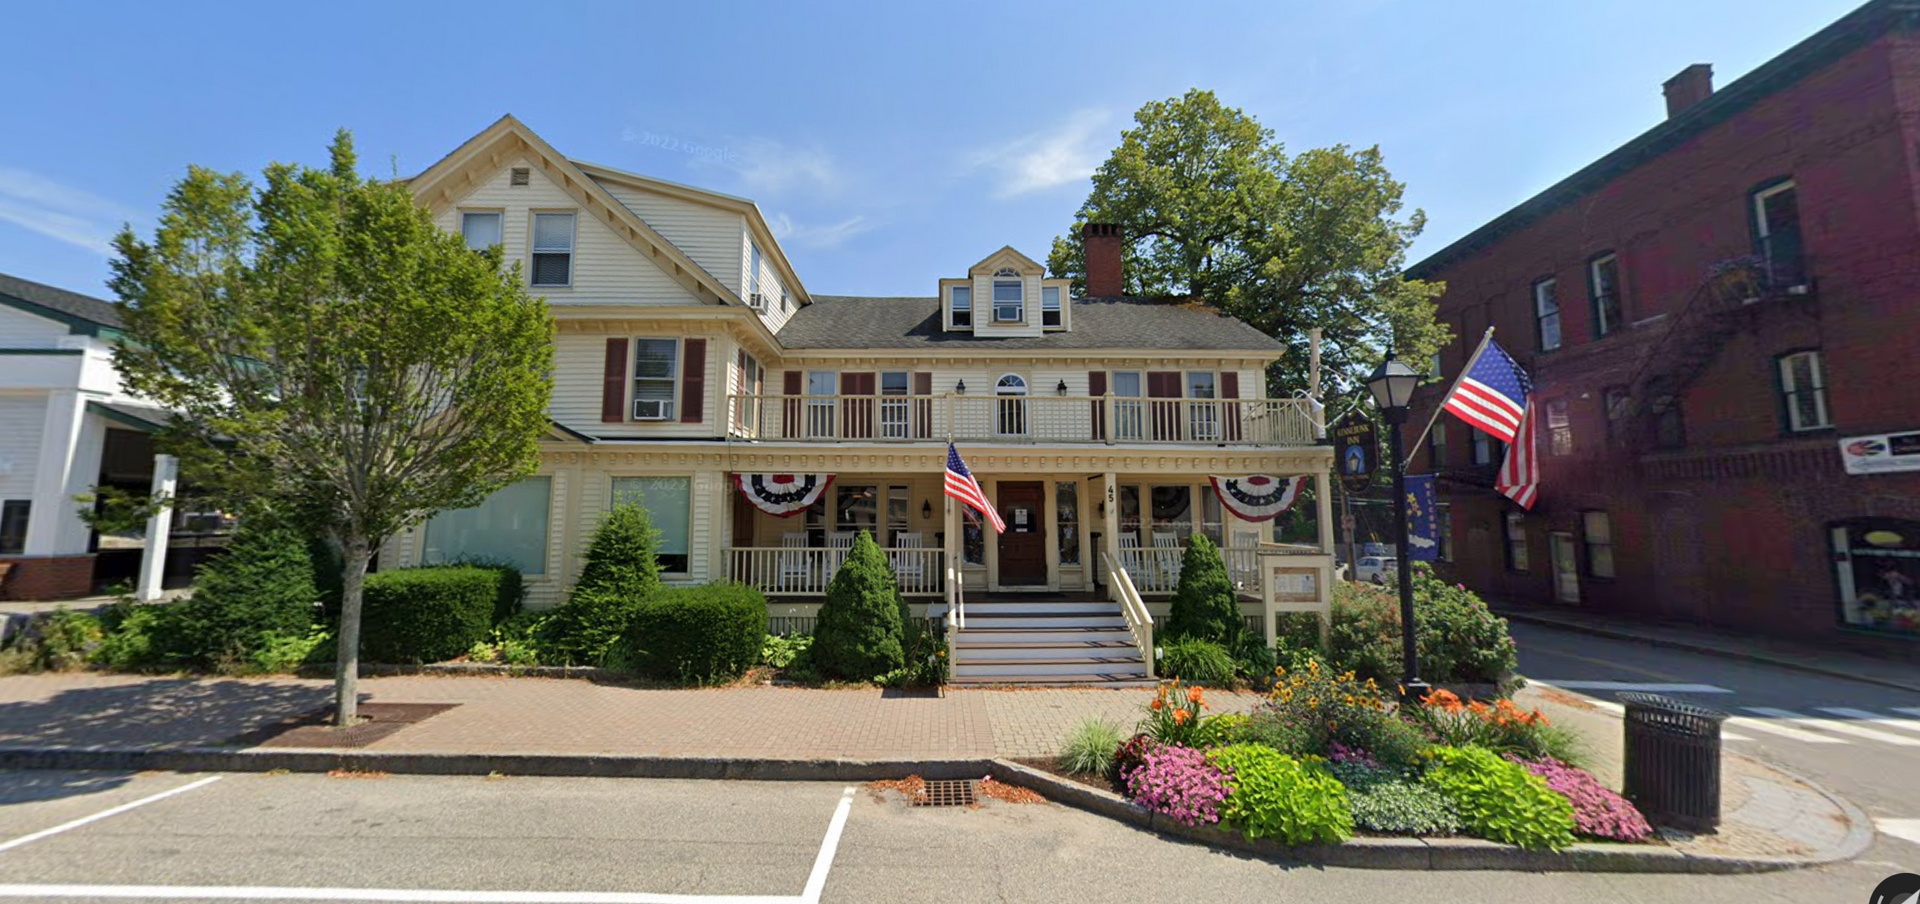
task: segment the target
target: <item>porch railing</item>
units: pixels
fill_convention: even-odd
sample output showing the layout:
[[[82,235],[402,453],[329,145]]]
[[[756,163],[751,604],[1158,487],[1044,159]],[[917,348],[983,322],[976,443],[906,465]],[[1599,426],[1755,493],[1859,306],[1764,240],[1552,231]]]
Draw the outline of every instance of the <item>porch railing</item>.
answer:
[[[1147,669],[1147,677],[1152,678],[1156,675],[1155,649],[1153,635],[1153,619],[1125,567],[1118,567],[1108,553],[1102,552],[1101,557],[1111,595],[1120,608]]]
[[[1124,547],[1120,550],[1122,561],[1140,592],[1154,594],[1171,593],[1177,588],[1185,553],[1185,546],[1144,548]],[[1260,546],[1222,547],[1221,551],[1230,579],[1239,593],[1252,596],[1260,593]],[[1317,549],[1301,551],[1317,553]]]
[[[840,548],[799,547],[730,547],[726,550],[729,579],[756,587],[769,595],[792,596],[824,596],[834,574],[847,556],[848,550]],[[937,596],[944,593],[947,580],[944,549],[901,548],[884,550],[889,559],[903,594]]]
[[[1304,399],[1157,399],[1108,396],[1054,396],[928,395],[898,396],[733,394],[728,397],[728,424],[731,437],[762,440],[893,442],[935,442],[951,437],[965,442],[1246,445],[1311,445],[1315,440],[1310,407]]]

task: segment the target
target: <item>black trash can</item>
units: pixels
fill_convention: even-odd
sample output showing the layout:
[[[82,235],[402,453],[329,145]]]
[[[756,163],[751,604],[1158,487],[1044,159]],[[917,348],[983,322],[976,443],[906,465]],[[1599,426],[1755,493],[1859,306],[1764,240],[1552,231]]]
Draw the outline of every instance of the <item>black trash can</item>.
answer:
[[[1663,696],[1623,692],[1617,696],[1625,706],[1624,793],[1652,823],[1695,832],[1716,832],[1720,820],[1722,724],[1728,714]]]

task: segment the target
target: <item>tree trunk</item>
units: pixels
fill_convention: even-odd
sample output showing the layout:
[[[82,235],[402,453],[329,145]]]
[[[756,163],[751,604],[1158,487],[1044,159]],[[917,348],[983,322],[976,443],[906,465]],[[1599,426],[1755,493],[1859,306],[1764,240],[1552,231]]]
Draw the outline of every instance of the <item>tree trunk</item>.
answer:
[[[336,726],[345,728],[357,721],[357,684],[364,580],[371,555],[370,545],[364,537],[350,536],[344,543],[344,569],[339,623],[337,635],[336,698]]]

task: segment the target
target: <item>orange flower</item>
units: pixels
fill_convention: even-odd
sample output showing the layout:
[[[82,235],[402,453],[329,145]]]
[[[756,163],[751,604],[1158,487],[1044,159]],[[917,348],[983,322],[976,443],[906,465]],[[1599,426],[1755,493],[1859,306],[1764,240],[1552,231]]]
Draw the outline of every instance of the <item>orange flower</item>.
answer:
[[[1150,704],[1150,708],[1154,711],[1159,711],[1166,705],[1164,699],[1156,697]]]
[[[1191,717],[1191,713],[1187,710],[1183,708],[1176,708],[1173,713],[1175,723],[1178,725],[1184,725]]]
[[[1204,705],[1203,694],[1203,688],[1199,686],[1194,686],[1188,689],[1187,697],[1189,701],[1197,705]]]

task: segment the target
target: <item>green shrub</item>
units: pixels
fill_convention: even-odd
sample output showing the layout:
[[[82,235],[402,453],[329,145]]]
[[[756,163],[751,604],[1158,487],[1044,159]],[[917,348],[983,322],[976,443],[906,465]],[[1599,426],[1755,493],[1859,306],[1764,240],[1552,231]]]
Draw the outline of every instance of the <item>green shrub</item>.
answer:
[[[198,569],[190,599],[173,605],[178,606],[179,636],[186,640],[186,649],[180,651],[191,664],[203,667],[241,667],[269,636],[304,636],[322,613],[308,536],[265,515],[244,519],[223,552]]]
[[[440,662],[468,652],[476,642],[486,639],[500,592],[501,574],[496,570],[467,566],[433,566],[381,572],[366,576],[364,589],[361,655],[368,661],[380,663]]]
[[[817,618],[811,655],[812,664],[826,676],[856,680],[869,680],[901,668],[906,664],[897,580],[884,553],[877,546],[870,533],[862,532],[833,578]]]
[[[1249,838],[1271,837],[1287,845],[1339,843],[1352,836],[1353,821],[1345,789],[1320,763],[1299,761],[1262,745],[1240,744],[1209,750],[1207,760],[1230,776],[1228,796],[1221,810],[1222,820],[1235,825]]]
[[[525,592],[524,579],[517,566],[506,561],[484,557],[463,557],[446,564],[483,568],[499,572],[500,581],[492,619],[496,625],[510,621],[521,614]]]
[[[792,635],[768,635],[762,646],[761,663],[776,669],[785,669],[806,653],[813,643],[813,637],[809,634],[796,634]]]
[[[1263,708],[1249,714],[1247,722],[1238,730],[1238,741],[1268,747],[1286,755],[1298,757],[1321,755],[1315,750],[1324,750],[1319,734],[1308,730],[1307,726],[1284,713],[1270,708]]]
[[[638,503],[616,504],[605,514],[596,528],[585,555],[582,571],[573,589],[575,595],[583,593],[608,594],[627,598],[644,599],[660,587],[657,553],[658,531],[653,527],[647,510]]]
[[[189,663],[192,641],[186,634],[182,606],[178,604],[140,604],[127,599],[101,609],[101,623],[108,627],[107,634],[91,656],[94,664],[117,671],[150,671],[182,668]]]
[[[1529,849],[1561,850],[1573,843],[1574,817],[1570,802],[1523,766],[1504,759],[1490,751],[1475,747],[1435,747],[1431,752],[1433,760],[1423,780],[1450,801],[1460,813],[1464,826],[1476,836]]]
[[[609,653],[630,628],[635,616],[648,597],[626,595],[606,590],[576,590],[565,603],[546,612],[535,628],[533,637],[544,661],[557,665],[605,665]]]
[[[1336,763],[1329,768],[1347,789],[1349,805],[1356,828],[1375,833],[1429,837],[1457,834],[1463,827],[1459,813],[1449,800],[1432,787],[1421,782],[1415,772],[1353,763]]]
[[[251,652],[248,663],[252,672],[266,674],[290,673],[303,666],[325,664],[333,658],[334,647],[332,632],[317,628],[298,635],[273,633],[264,636],[258,646]]]
[[[15,645],[22,653],[21,670],[41,670],[64,671],[84,668],[105,637],[100,621],[94,615],[61,608],[32,618]]]
[[[1236,671],[1240,677],[1256,684],[1272,680],[1278,663],[1274,649],[1267,646],[1264,639],[1251,633],[1244,633],[1233,652]]]
[[[545,661],[534,635],[539,628],[546,613],[523,612],[493,627],[486,640],[478,642],[468,650],[469,661],[524,666],[540,665]]]
[[[1328,757],[1334,744],[1361,751],[1391,765],[1404,766],[1414,763],[1426,745],[1420,733],[1389,710],[1376,682],[1361,679],[1352,672],[1337,672],[1309,658],[1306,667],[1284,672],[1259,714],[1270,713],[1279,726],[1261,725],[1262,733],[1273,733],[1296,747],[1281,752]]]
[[[1236,666],[1233,656],[1219,643],[1188,635],[1172,641],[1162,647],[1158,671],[1165,676],[1180,679],[1187,682],[1220,685],[1231,683],[1236,673]]]
[[[1058,762],[1061,768],[1070,773],[1081,775],[1103,775],[1111,766],[1115,754],[1126,736],[1126,730],[1120,725],[1104,717],[1086,717],[1070,732],[1064,741]]]
[[[637,611],[623,643],[633,669],[648,677],[697,684],[719,683],[736,678],[759,661],[766,637],[767,603],[760,590],[746,585],[728,583],[663,589]]]
[[[1238,599],[1222,555],[1214,543],[1203,534],[1194,533],[1183,555],[1180,577],[1173,595],[1164,636],[1170,641],[1191,638],[1209,641],[1233,649],[1244,632],[1244,621],[1240,613]]]
[[[1493,615],[1476,595],[1457,584],[1450,585],[1435,578],[1426,563],[1414,563],[1413,580],[1417,652],[1421,677],[1431,682],[1496,682],[1513,671],[1518,652],[1504,620]],[[1344,582],[1335,582],[1329,658],[1340,667],[1384,683],[1395,683],[1402,677],[1402,639],[1397,591]]]
[[[1250,717],[1244,713],[1222,713],[1203,719],[1198,739],[1201,746],[1224,746],[1243,742]]]

